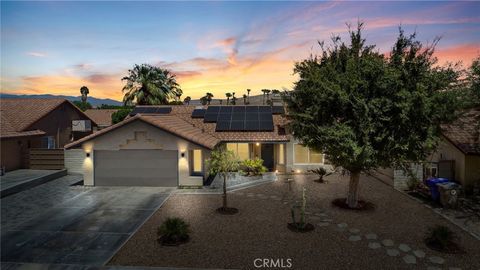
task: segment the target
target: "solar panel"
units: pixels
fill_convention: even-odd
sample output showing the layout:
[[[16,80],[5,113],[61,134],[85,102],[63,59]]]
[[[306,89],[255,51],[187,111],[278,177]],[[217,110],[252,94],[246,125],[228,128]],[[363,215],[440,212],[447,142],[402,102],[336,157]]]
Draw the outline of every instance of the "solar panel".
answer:
[[[230,129],[230,121],[218,121],[216,125],[216,127],[215,131],[229,131]]]
[[[275,114],[285,114],[285,111],[283,106],[273,106],[272,109],[272,113]]]
[[[217,121],[226,120],[230,121],[232,118],[232,114],[230,114],[226,113],[226,114],[221,113],[219,114],[218,115]]]
[[[257,121],[246,121],[245,124],[245,129],[243,130],[248,131],[259,131],[259,122]]]
[[[169,114],[172,110],[172,108],[170,107],[161,107],[157,109],[155,113],[160,114]]]
[[[206,109],[197,109],[193,110],[191,117],[194,118],[204,118],[205,112],[206,114]]]
[[[204,116],[204,122],[216,122],[217,120],[218,114],[214,113],[208,113],[208,109]]]
[[[230,130],[233,131],[244,131],[245,129],[245,121],[231,121]]]
[[[258,106],[246,106],[246,111],[247,113],[251,113],[258,112]]]
[[[220,109],[220,113],[231,113],[233,109],[233,107],[231,106],[221,106]]]
[[[220,110],[220,106],[209,106],[207,109],[207,113],[214,113],[214,112],[218,113]]]
[[[234,106],[233,109],[233,113],[244,113],[245,111],[245,107],[247,106]]]
[[[259,106],[259,112],[262,113],[272,113],[272,107],[270,106]]]
[[[258,122],[259,124],[259,131],[273,131],[274,127],[273,129],[273,121],[260,121]]]
[[[235,111],[232,115],[232,120],[240,120],[245,121],[246,116],[245,113],[235,113]]]
[[[272,114],[270,113],[260,113],[257,115],[259,115],[258,119],[260,120],[258,121],[266,121],[270,120],[273,121]]]

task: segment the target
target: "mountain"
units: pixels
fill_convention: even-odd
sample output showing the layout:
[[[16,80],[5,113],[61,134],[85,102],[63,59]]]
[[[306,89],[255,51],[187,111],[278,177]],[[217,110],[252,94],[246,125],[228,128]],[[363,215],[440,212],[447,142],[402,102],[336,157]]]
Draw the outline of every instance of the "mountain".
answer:
[[[55,95],[46,94],[36,95],[25,95],[5,94],[1,93],[0,98],[29,98],[33,99],[38,98],[61,98],[66,99],[70,101],[79,101],[81,100],[81,96],[77,96]],[[110,105],[121,106],[122,104],[123,103],[112,99],[104,99],[88,96],[87,102],[88,101],[94,108],[103,104]]]

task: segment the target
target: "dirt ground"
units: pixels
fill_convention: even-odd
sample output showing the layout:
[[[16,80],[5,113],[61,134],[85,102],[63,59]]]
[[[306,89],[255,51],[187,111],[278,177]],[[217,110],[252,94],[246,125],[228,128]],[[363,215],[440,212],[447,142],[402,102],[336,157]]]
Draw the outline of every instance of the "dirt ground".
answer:
[[[368,212],[357,212],[331,207],[331,199],[345,196],[348,178],[337,175],[327,176],[328,184],[313,183],[314,175],[296,175],[290,191],[282,178],[275,182],[228,193],[229,205],[240,210],[237,215],[225,216],[214,212],[221,204],[221,195],[173,195],[139,230],[110,261],[109,265],[127,265],[177,267],[244,269],[255,269],[263,262],[256,259],[270,259],[290,269],[425,269],[429,267],[471,269],[480,269],[480,242],[426,207],[398,192],[378,180],[365,176],[360,179],[361,198],[373,202],[376,206],[375,210]],[[445,225],[455,232],[466,253],[453,255],[440,253],[429,249],[423,242],[426,231],[433,225]],[[168,217],[181,217],[189,223],[191,228],[191,239],[189,243],[176,247],[164,247],[157,243],[157,227]],[[285,203],[287,198],[293,194],[298,198],[303,187],[307,190],[307,221],[315,225],[315,231],[303,234],[292,232],[287,229],[287,223],[291,222],[290,203]],[[413,256],[413,250],[421,250],[426,253],[426,258],[416,258],[416,264],[407,264],[404,260],[407,255]],[[369,243],[376,242],[380,243],[388,238],[394,241],[394,247],[369,248]],[[429,261],[433,255],[445,259],[444,264],[436,264]],[[406,244],[413,249],[405,252],[398,249],[400,244]],[[367,240],[365,234],[373,233],[378,236],[378,240]],[[400,250],[397,256],[387,255],[387,249]],[[347,223],[347,228],[343,231],[337,226],[341,223]],[[361,241],[351,241],[354,235],[360,235]],[[271,267],[267,269],[279,269],[282,267]]]

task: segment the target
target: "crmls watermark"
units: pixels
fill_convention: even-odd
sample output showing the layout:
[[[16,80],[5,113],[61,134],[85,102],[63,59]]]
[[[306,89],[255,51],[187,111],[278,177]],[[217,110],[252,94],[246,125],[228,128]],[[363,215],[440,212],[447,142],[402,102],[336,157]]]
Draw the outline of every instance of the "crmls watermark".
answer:
[[[293,265],[293,260],[290,258],[285,259],[281,258],[274,259],[272,258],[255,258],[253,262],[255,268],[291,268]]]

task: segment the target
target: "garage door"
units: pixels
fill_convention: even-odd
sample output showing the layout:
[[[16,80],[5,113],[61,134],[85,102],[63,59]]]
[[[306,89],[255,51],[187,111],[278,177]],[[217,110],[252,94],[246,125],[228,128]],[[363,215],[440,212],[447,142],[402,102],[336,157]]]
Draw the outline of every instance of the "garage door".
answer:
[[[94,184],[97,186],[158,186],[173,187],[177,186],[177,174],[178,156],[177,151],[163,150],[133,150],[103,151],[94,151],[94,161],[95,165],[94,174]]]

